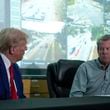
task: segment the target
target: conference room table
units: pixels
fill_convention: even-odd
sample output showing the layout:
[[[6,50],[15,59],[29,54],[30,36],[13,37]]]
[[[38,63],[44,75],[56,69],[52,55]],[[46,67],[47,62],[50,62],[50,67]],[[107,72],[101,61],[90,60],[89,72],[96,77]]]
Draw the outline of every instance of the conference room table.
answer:
[[[106,96],[92,96],[94,97],[90,96],[92,97],[81,97],[65,98],[30,98],[26,99],[12,100],[1,100],[0,103],[0,110],[110,110],[110,97]]]

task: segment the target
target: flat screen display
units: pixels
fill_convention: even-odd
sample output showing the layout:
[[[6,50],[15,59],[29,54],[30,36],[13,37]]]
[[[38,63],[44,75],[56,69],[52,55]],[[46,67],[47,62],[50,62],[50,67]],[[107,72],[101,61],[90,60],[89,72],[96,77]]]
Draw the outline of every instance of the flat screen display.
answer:
[[[110,33],[110,0],[10,0],[10,27],[14,27],[21,28],[19,29],[26,31],[29,36],[28,49],[25,54],[23,60],[18,63],[21,67],[22,68],[46,68],[46,66],[50,63],[58,61],[60,59],[85,60],[83,61],[85,61],[97,58],[97,49],[96,42],[98,38],[105,34],[106,34]]]

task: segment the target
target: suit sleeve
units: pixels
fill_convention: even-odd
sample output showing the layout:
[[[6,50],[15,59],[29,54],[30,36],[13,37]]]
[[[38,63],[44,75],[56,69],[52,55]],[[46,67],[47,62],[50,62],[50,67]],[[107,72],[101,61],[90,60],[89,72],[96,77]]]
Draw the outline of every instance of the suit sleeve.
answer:
[[[15,64],[15,69],[16,73],[15,71],[16,75],[15,77],[16,81],[16,84],[19,97],[20,98],[26,98],[23,92],[23,84],[22,79],[21,72],[17,64]]]

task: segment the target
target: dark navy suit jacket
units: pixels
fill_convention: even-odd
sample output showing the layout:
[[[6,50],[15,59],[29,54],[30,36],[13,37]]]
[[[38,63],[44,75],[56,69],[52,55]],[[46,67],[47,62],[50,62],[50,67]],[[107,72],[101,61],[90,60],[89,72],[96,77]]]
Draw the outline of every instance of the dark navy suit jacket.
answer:
[[[8,78],[6,70],[6,68],[3,61],[1,55],[0,58],[0,100],[3,100],[10,99],[10,90],[9,85]],[[23,86],[21,74],[19,68],[17,64],[13,64],[14,70],[14,76],[17,89],[17,93],[19,98],[25,98],[24,94],[23,93]]]

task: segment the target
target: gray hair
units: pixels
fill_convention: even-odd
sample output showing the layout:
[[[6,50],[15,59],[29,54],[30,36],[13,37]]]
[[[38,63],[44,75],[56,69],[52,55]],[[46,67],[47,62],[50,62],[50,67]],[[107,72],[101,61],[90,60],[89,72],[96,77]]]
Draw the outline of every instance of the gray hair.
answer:
[[[103,36],[97,40],[97,47],[99,50],[100,45],[102,41],[106,41],[110,40],[110,35],[108,34]]]
[[[16,46],[19,42],[19,41],[23,40],[27,42],[27,37],[28,37],[26,33],[18,29],[14,28],[4,28],[6,29],[2,29],[0,32],[0,52],[4,53],[5,52],[12,46]]]

